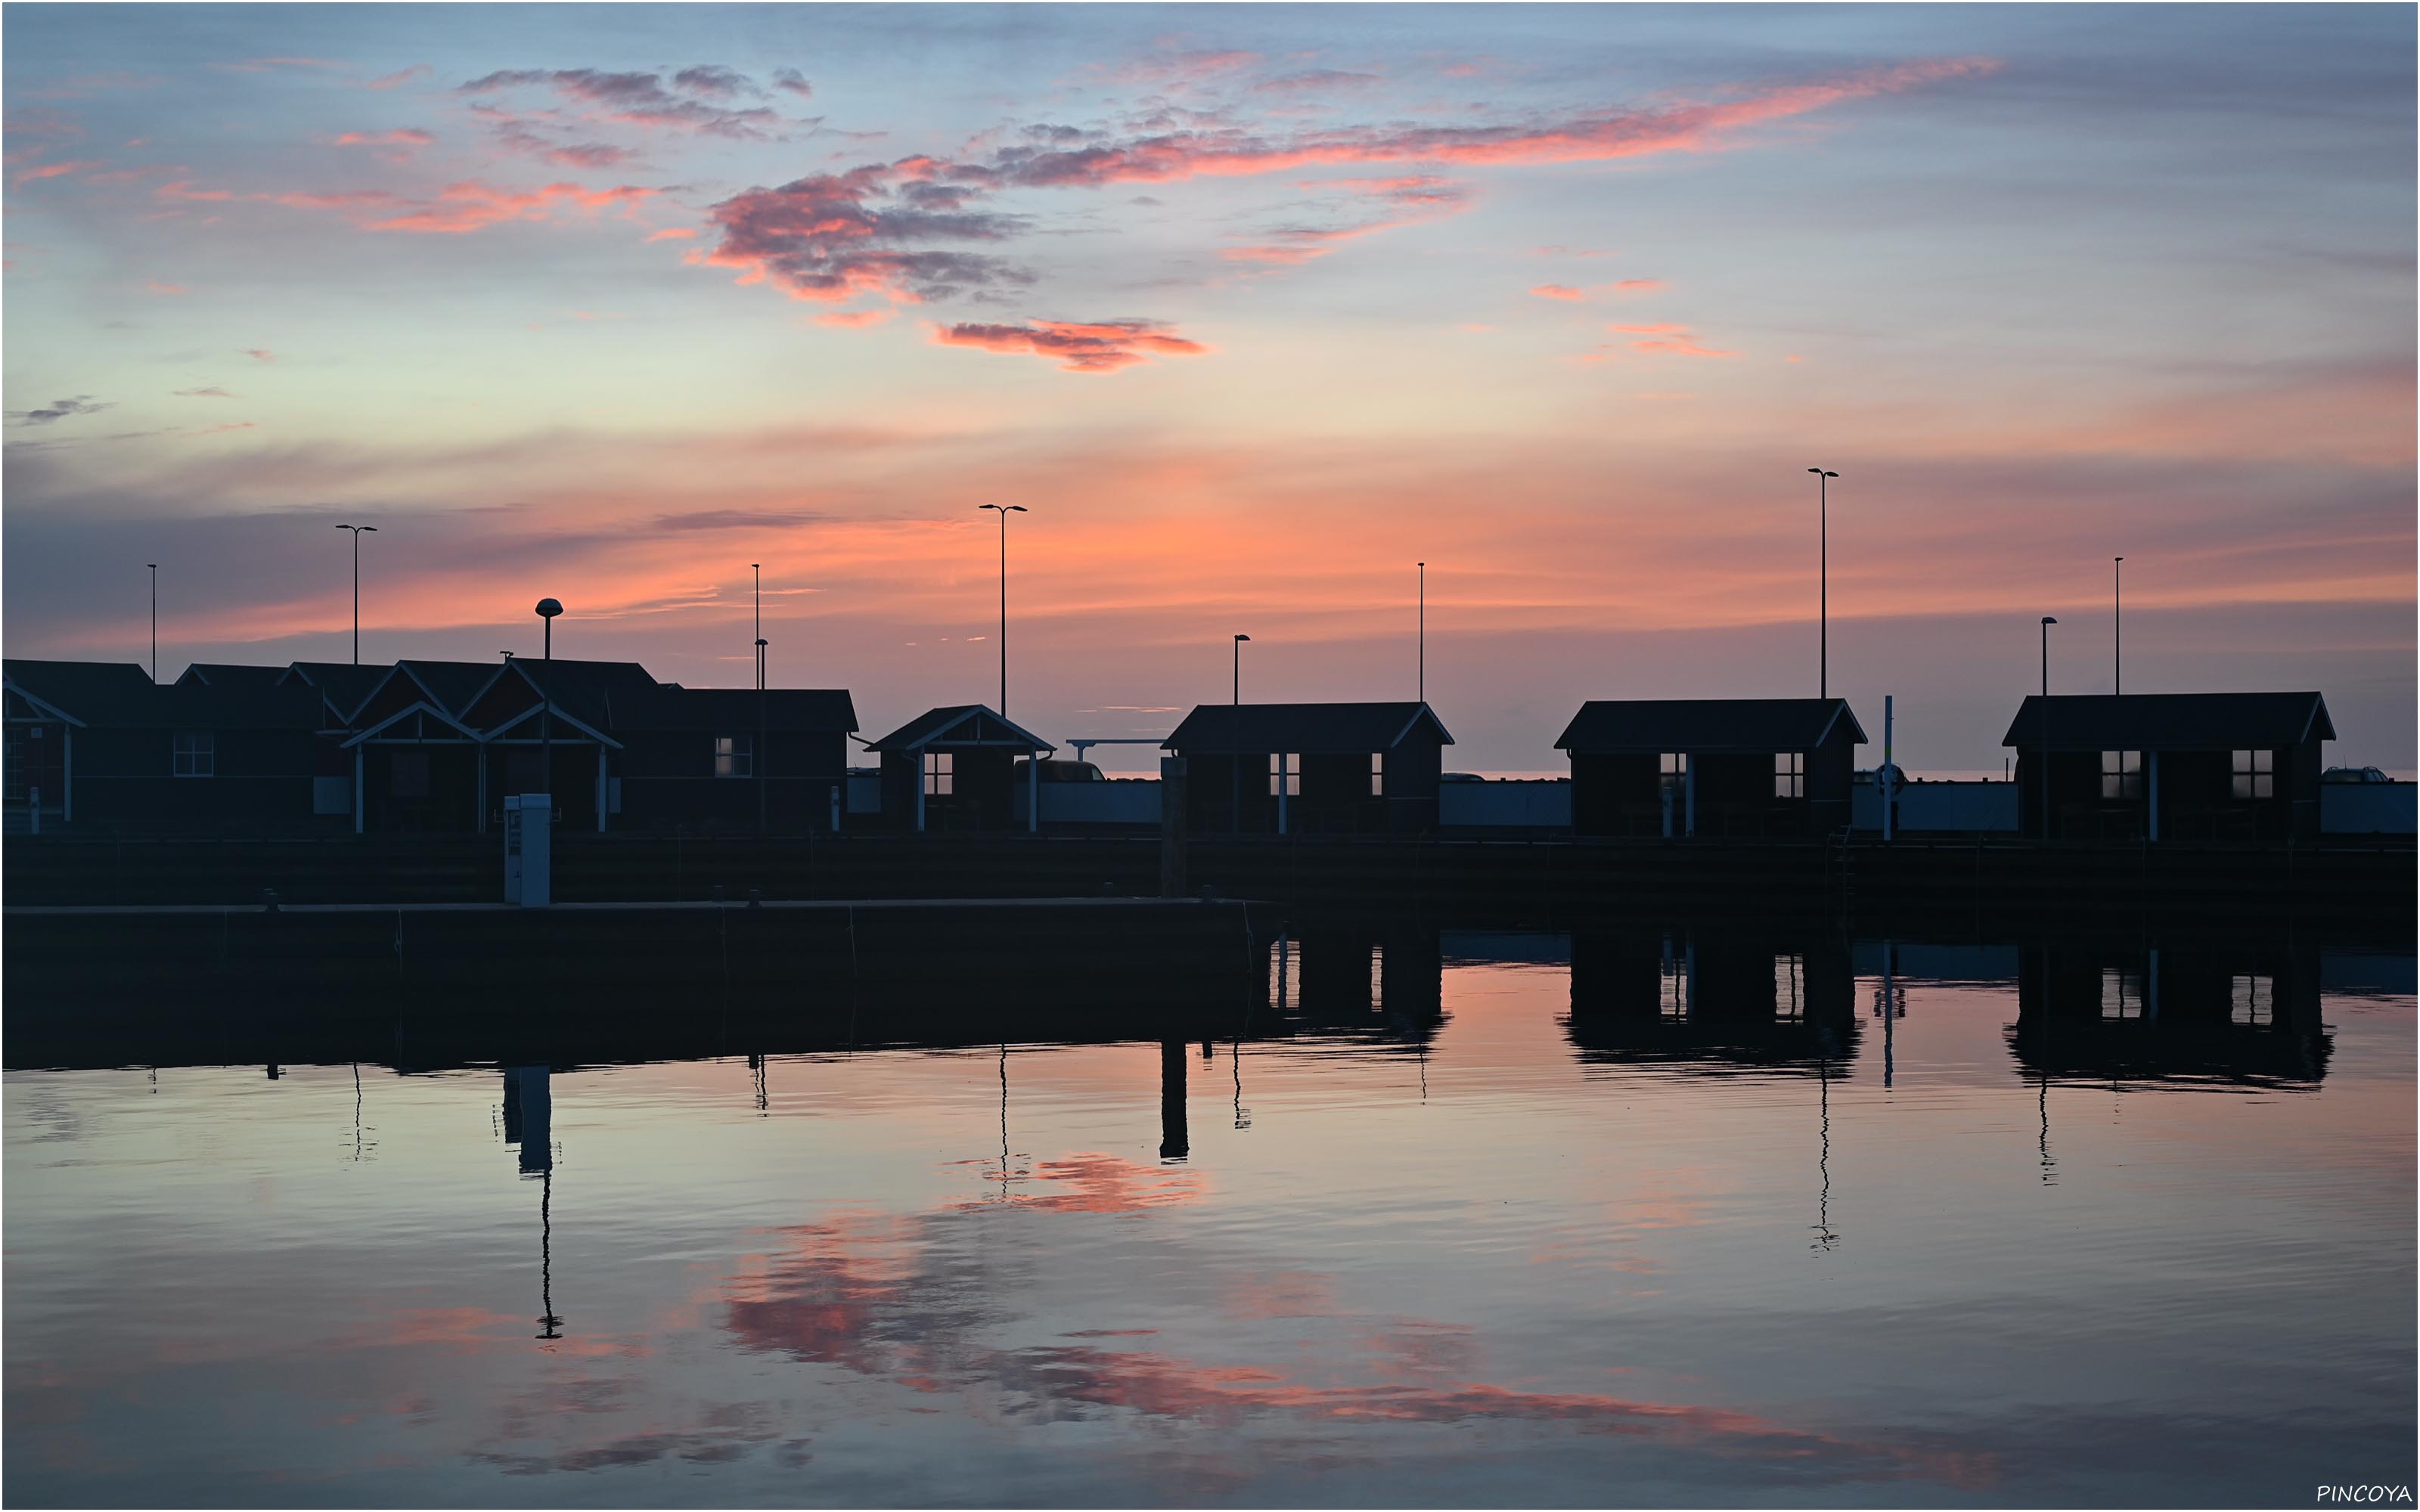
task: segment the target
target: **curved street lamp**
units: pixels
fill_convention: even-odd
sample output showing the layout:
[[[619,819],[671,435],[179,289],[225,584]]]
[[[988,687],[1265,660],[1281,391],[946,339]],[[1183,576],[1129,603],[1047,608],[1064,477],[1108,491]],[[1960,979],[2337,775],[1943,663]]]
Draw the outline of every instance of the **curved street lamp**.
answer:
[[[377,532],[378,527],[339,524],[334,527],[351,532],[353,544],[353,612],[352,666],[359,667],[360,534]]]
[[[1240,709],[1240,646],[1252,639],[1249,634],[1237,633],[1233,636],[1233,673],[1231,732],[1232,791],[1231,795],[1231,833],[1240,833],[1240,802],[1242,764]]]
[[[1006,703],[1005,529],[1007,513],[1027,513],[1025,506],[1015,505],[1003,506],[994,503],[985,503],[979,506],[983,510],[997,511],[1000,522],[1000,625],[999,629],[1000,704],[999,713],[1003,720],[1007,717]]]
[[[1819,476],[1819,697],[1828,697],[1828,506],[1827,492],[1828,481],[1839,477],[1838,472],[1811,466],[1806,471]]]

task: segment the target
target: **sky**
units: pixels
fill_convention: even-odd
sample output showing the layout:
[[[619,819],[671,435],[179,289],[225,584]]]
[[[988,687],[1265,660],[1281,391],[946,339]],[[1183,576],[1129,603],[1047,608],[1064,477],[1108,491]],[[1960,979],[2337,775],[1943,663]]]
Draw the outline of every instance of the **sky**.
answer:
[[[147,661],[156,561],[161,666],[349,657],[353,524],[360,524],[363,658],[535,654],[539,596],[563,600],[556,649],[695,686],[750,685],[757,573],[773,685],[849,687],[870,739],[936,704],[999,701],[1001,502],[1007,503],[1008,714],[1047,739],[1160,736],[1193,703],[1229,699],[1235,633],[1249,701],[1429,699],[1457,740],[1451,769],[1552,771],[1555,735],[1589,698],[1847,695],[1879,747],[1885,695],[1911,770],[1995,769],[2016,702],[2040,686],[2045,614],[2053,692],[2111,690],[2114,558],[2123,555],[2125,690],[2322,689],[2339,732],[2331,762],[2414,764],[2414,12],[2408,7],[76,7],[13,4],[0,17],[6,126],[0,629],[9,656]],[[1140,746],[1101,749],[1104,765],[1145,768]]]

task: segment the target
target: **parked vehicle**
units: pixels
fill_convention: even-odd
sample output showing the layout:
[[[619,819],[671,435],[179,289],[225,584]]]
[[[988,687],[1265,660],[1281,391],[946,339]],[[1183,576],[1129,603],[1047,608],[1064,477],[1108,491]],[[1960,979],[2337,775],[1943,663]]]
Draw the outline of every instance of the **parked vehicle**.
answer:
[[[2366,784],[2386,783],[2392,780],[2382,770],[2373,766],[2356,767],[2330,767],[2323,772],[2320,780],[2325,783],[2362,783]]]
[[[1039,773],[1032,779],[1043,783],[1076,782],[1101,782],[1108,779],[1096,765],[1089,762],[1060,759],[1045,759],[1039,763]],[[1032,764],[1028,761],[1017,761],[1014,774],[1015,781],[1021,784],[1029,780],[1028,766]]]

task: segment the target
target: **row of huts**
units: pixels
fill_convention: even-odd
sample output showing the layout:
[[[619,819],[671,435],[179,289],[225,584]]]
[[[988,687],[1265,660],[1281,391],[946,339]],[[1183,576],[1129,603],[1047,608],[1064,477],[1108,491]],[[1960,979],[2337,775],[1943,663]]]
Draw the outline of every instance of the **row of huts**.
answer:
[[[1051,744],[979,703],[938,708],[861,747],[879,762],[875,801],[852,803],[849,743],[860,728],[846,689],[699,689],[659,681],[638,663],[506,658],[502,664],[412,660],[372,666],[302,661],[280,667],[196,664],[167,687],[131,664],[11,660],[5,663],[7,806],[12,827],[132,833],[437,832],[498,828],[506,794],[550,793],[566,829],[787,833],[874,826],[920,831],[1035,827]],[[2320,694],[2300,692],[2025,698],[2008,729],[2022,831],[2062,838],[2281,841],[2317,836],[2322,743],[2335,736]],[[1773,838],[1823,836],[1847,828],[1866,731],[1844,699],[1596,701],[1583,704],[1556,743],[1571,761],[1569,828],[1586,836]],[[1419,834],[1437,828],[1449,730],[1426,702],[1200,705],[1162,743],[1185,763],[1185,823],[1204,833]]]

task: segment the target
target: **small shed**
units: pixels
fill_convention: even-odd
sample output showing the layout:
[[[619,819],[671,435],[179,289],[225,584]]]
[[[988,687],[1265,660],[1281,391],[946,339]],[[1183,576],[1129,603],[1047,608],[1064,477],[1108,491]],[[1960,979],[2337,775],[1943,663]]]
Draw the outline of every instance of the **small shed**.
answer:
[[[764,830],[787,834],[839,827],[845,806],[846,737],[859,728],[850,693],[836,689],[709,689],[663,685],[648,699],[615,699],[613,732],[624,744],[618,779],[621,823],[631,829]]]
[[[2015,750],[2022,832],[2035,838],[2286,843],[2314,841],[2319,835],[2322,744],[2335,735],[2322,695],[2315,691],[2025,697],[2002,742]]]
[[[38,787],[45,825],[131,832],[270,833],[302,831],[312,824],[314,752],[318,701],[305,688],[254,684],[156,686],[132,664],[8,661],[8,797],[12,810],[30,809]]]
[[[1577,834],[1799,838],[1829,834],[1849,825],[1855,747],[1869,738],[1844,699],[1591,701],[1583,705],[1556,743],[1571,761],[1573,824]]]
[[[1012,785],[1017,760],[1029,759],[1027,828],[1038,830],[1038,768],[1031,760],[1053,753],[1055,748],[984,704],[935,708],[865,748],[880,756],[882,812],[886,824],[913,830],[1006,830],[1015,825]]]
[[[1162,744],[1187,762],[1187,825],[1194,830],[1259,833],[1419,833],[1436,828],[1443,747],[1454,739],[1425,702],[1198,705]]]

